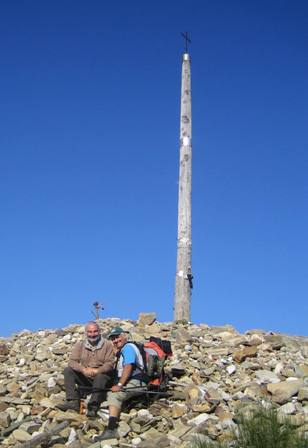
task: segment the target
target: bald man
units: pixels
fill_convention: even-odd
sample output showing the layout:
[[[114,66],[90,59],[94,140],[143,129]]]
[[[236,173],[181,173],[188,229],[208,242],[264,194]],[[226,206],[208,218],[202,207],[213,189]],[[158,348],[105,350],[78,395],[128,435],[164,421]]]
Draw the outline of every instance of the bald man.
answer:
[[[84,341],[76,343],[72,351],[69,361],[68,366],[64,371],[64,377],[66,396],[66,401],[57,406],[61,411],[72,410],[78,412],[80,408],[80,396],[79,391],[76,385],[95,389],[90,398],[87,411],[87,416],[92,418],[96,417],[99,408],[102,401],[106,400],[106,389],[110,382],[111,378],[111,373],[114,366],[114,352],[112,343],[101,336],[100,328],[96,322],[91,321],[86,324],[85,329],[86,337]]]

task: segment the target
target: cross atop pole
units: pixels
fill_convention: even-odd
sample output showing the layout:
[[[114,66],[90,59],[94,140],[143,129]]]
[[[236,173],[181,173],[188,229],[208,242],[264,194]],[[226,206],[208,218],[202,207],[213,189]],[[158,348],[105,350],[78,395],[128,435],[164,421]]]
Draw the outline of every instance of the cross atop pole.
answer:
[[[184,37],[185,41],[185,53],[188,53],[188,43],[191,43],[191,41],[188,35],[188,34],[187,30],[184,34],[182,31],[181,35]]]

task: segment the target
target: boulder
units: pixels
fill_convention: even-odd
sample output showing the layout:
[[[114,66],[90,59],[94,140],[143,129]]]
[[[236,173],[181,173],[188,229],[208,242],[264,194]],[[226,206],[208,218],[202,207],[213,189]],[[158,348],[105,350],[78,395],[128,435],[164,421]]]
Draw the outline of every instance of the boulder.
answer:
[[[300,389],[303,385],[303,381],[301,380],[295,380],[291,381],[285,381],[278,383],[273,384],[269,384],[267,385],[267,389],[272,395],[273,401],[280,404],[284,404],[285,403],[291,398],[298,393]]]
[[[156,313],[152,312],[154,313],[140,313],[139,315],[138,324],[143,326],[148,325],[152,325],[156,320]]]

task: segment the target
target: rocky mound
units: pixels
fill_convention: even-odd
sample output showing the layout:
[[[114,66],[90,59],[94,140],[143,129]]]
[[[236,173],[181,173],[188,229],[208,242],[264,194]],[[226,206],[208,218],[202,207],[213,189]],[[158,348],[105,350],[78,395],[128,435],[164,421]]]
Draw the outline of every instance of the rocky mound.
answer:
[[[204,432],[212,439],[227,440],[236,422],[236,412],[250,409],[258,403],[269,403],[278,408],[281,415],[288,415],[295,426],[308,432],[308,339],[268,333],[261,330],[252,330],[243,335],[237,332],[232,326],[212,327],[205,325],[158,323],[153,315],[142,314],[137,322],[112,319],[99,321],[103,334],[107,334],[113,326],[120,325],[130,332],[133,340],[141,341],[153,335],[168,339],[172,342],[174,355],[168,362],[166,370],[183,374],[170,377],[170,396],[158,399],[142,409],[133,408],[121,414],[120,431],[121,439],[93,444],[91,438],[102,431],[109,416],[103,406],[99,413],[100,418],[93,420],[73,412],[61,412],[54,407],[64,399],[63,382],[63,369],[67,365],[69,352],[74,343],[83,338],[84,329],[83,325],[74,325],[58,330],[45,330],[36,332],[24,331],[0,342],[0,415],[1,447],[13,447],[52,446],[56,448],[67,446],[71,448],[112,446],[148,448],[179,447],[189,447],[193,434]]]

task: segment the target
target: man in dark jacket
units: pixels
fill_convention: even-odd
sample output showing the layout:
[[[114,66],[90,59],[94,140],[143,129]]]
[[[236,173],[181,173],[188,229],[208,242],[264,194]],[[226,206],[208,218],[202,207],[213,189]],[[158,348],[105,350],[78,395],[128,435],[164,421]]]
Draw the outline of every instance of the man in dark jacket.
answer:
[[[87,414],[88,417],[95,417],[102,401],[106,399],[106,388],[111,378],[111,373],[114,366],[114,352],[112,343],[102,338],[98,324],[94,321],[90,321],[85,325],[86,338],[84,341],[76,343],[72,351],[69,361],[68,366],[64,371],[64,378],[66,394],[66,401],[57,406],[61,411],[72,410],[79,411],[80,405],[80,394],[75,385],[97,389],[91,395],[88,405]]]

